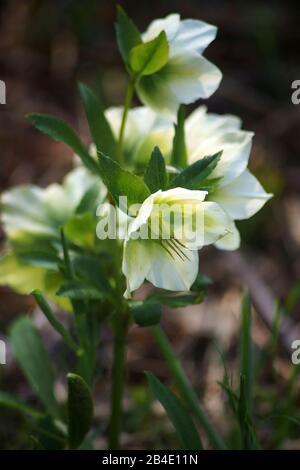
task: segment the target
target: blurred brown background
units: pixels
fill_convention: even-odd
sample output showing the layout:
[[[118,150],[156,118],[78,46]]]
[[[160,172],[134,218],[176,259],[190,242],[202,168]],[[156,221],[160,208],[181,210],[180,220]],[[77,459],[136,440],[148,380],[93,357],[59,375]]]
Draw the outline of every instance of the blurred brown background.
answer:
[[[243,120],[244,128],[256,132],[250,166],[267,190],[276,195],[254,219],[240,223],[245,245],[239,254],[225,254],[209,248],[202,255],[202,270],[216,281],[205,304],[186,311],[165,315],[165,327],[175,343],[196,385],[203,388],[204,402],[221,427],[221,403],[215,382],[221,377],[215,360],[213,369],[208,365],[209,345],[214,337],[220,340],[229,358],[236,360],[236,343],[239,320],[240,292],[243,284],[249,283],[256,309],[254,339],[258,345],[264,344],[268,329],[262,323],[271,321],[274,298],[285,299],[291,288],[300,277],[300,107],[291,103],[291,82],[300,78],[299,46],[300,42],[300,15],[299,2],[225,1],[220,0],[150,1],[119,1],[142,31],[152,19],[177,11],[184,17],[198,18],[219,26],[217,40],[209,46],[204,55],[221,69],[224,77],[219,89],[206,103],[211,112],[238,114]],[[114,34],[115,2],[107,0],[1,0],[0,53],[0,79],[5,81],[7,89],[7,105],[0,105],[0,191],[17,184],[30,182],[43,186],[60,179],[71,167],[72,153],[64,145],[55,143],[32,128],[23,117],[26,113],[36,111],[54,114],[68,120],[89,141],[87,127],[77,92],[77,81],[84,81],[96,89],[106,105],[122,104],[127,79],[117,48]],[[140,373],[146,368],[165,373],[147,333],[135,329],[131,333],[129,355],[129,377],[133,384],[139,381]],[[32,300],[2,287],[0,291],[0,332],[5,334],[13,317],[35,308]],[[299,303],[294,306],[287,331],[282,332],[282,343],[287,351],[291,335],[300,319]],[[16,390],[26,395],[22,379]],[[16,382],[7,376],[4,385]],[[202,378],[197,374],[202,365]],[[11,431],[6,423],[6,435]],[[5,235],[0,231],[1,242]]]

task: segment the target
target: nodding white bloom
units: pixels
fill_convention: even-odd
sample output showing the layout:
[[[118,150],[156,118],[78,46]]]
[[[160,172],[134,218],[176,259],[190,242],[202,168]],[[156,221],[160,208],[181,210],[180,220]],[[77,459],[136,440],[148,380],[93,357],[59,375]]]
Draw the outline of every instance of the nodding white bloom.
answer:
[[[240,235],[233,221],[249,218],[259,211],[272,195],[267,193],[255,177],[247,169],[252,143],[253,133],[241,129],[241,121],[237,116],[207,113],[206,107],[200,106],[185,121],[185,132],[188,160],[190,164],[208,155],[212,155],[222,150],[222,156],[216,167],[207,178],[206,182],[211,183],[206,200],[215,201],[222,207],[231,219],[230,231],[227,236],[220,239],[215,243],[218,248],[230,250],[236,250],[240,244]],[[138,107],[130,111],[128,117],[128,126],[125,133],[125,149],[135,162],[135,164],[145,164],[155,144],[159,146],[166,159],[167,163],[170,163],[174,129],[173,124],[145,107]],[[114,133],[118,133],[122,108],[110,108],[106,113]]]
[[[160,32],[165,31],[169,47],[169,58],[167,64],[154,74],[141,77],[137,85],[137,92],[142,102],[153,109],[174,119],[180,103],[189,104],[200,98],[207,98],[213,94],[218,87],[222,77],[220,70],[214,65],[202,56],[203,51],[216,37],[217,28],[202,21],[190,19],[181,20],[179,14],[171,14],[165,18],[156,20],[152,22],[142,36],[143,41],[149,41],[158,36]]]
[[[196,278],[198,271],[198,248],[214,242],[227,234],[230,226],[230,220],[217,203],[204,201],[207,192],[180,188],[176,188],[165,191],[158,191],[147,198],[141,206],[136,217],[129,226],[128,235],[124,245],[122,270],[127,280],[127,288],[124,296],[129,298],[132,292],[142,285],[145,279],[151,282],[154,286],[174,291],[188,291]]]

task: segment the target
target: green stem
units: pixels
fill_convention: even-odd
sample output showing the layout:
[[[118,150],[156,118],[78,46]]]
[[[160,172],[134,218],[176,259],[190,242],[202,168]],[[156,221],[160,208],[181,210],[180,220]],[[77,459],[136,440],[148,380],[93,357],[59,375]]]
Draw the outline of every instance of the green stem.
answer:
[[[124,388],[125,374],[125,360],[126,356],[125,351],[126,333],[127,327],[124,316],[124,312],[119,311],[115,313],[114,326],[113,362],[112,373],[112,385],[111,408],[111,412],[109,436],[109,449],[119,449],[119,441],[121,429],[122,415],[122,400]]]
[[[134,92],[135,84],[135,79],[132,78],[129,83],[126,94],[121,124],[118,141],[117,146],[117,151],[116,153],[117,159],[120,163],[122,161],[123,153],[123,145],[126,123],[129,109],[130,109],[131,104]]]
[[[171,373],[177,384],[184,399],[189,407],[193,412],[209,438],[212,445],[217,449],[227,449],[221,438],[214,429],[207,416],[200,404],[198,398],[189,381],[178,359],[173,351],[171,344],[160,326],[151,327],[152,333],[169,368]]]

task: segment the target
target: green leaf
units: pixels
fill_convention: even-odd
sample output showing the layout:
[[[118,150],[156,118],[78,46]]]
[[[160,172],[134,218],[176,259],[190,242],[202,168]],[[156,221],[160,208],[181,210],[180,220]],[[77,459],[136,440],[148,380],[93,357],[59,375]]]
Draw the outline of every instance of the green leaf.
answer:
[[[111,291],[111,287],[108,280],[107,275],[104,269],[101,262],[102,260],[94,254],[93,255],[83,254],[77,254],[72,257],[73,267],[77,278],[78,278],[106,292]]]
[[[77,352],[78,348],[76,344],[69,333],[61,322],[57,318],[53,312],[50,306],[42,294],[39,290],[33,290],[32,294],[40,308],[48,320],[51,325],[58,333],[64,340],[67,345],[74,351]]]
[[[83,441],[91,426],[93,417],[93,402],[90,389],[81,376],[72,373],[67,374],[68,386],[68,433],[69,449],[77,449]]]
[[[119,204],[119,197],[123,196],[127,196],[128,209],[132,204],[140,204],[151,194],[143,180],[139,177],[125,170],[115,161],[101,153],[99,160],[100,169],[103,180],[116,203]]]
[[[84,84],[80,82],[79,87],[82,100],[84,104],[86,114],[88,121],[93,141],[95,144],[98,152],[102,151],[104,153],[114,158],[115,157],[116,145],[115,139],[110,126],[105,116],[102,104],[98,98],[92,90]]]
[[[96,300],[103,299],[107,293],[103,290],[101,290],[93,285],[86,284],[81,281],[74,280],[70,280],[63,283],[63,284],[57,292],[57,296],[66,297],[76,300]]]
[[[163,305],[167,306],[171,308],[183,308],[189,305],[193,305],[202,303],[205,297],[206,293],[206,287],[211,284],[212,281],[207,277],[199,273],[197,277],[191,288],[191,290],[186,292],[174,292],[162,289],[155,293],[151,294],[147,297],[146,301],[151,302],[158,302]]]
[[[188,167],[184,169],[181,173],[174,178],[172,182],[171,187],[182,187],[190,189],[198,189],[201,181],[207,178],[207,177],[213,170],[215,168],[221,157],[222,152],[219,152],[211,156],[207,156],[197,161]]]
[[[162,314],[161,309],[161,305],[157,302],[138,301],[130,302],[130,308],[132,312],[135,321],[138,325],[143,327],[155,325],[159,323],[161,319]]]
[[[99,171],[97,163],[89,154],[87,150],[74,130],[64,121],[55,117],[46,114],[32,113],[25,117],[38,129],[56,141],[65,143],[67,145],[80,157],[83,163],[88,169],[94,173],[99,174]]]
[[[242,438],[242,444],[244,450],[252,450],[258,448],[258,444],[256,435],[252,420],[249,413],[245,378],[242,374],[240,377],[240,390],[238,408],[238,414],[239,422]]]
[[[36,410],[36,408],[31,407],[21,400],[8,393],[0,391],[0,406],[13,409],[30,416],[34,418],[40,418],[44,413],[40,411]]]
[[[173,141],[173,145],[171,163],[175,166],[181,168],[185,168],[187,165],[187,153],[185,141],[185,116],[184,107],[180,106],[178,110],[177,119],[177,123],[175,126],[175,132]]]
[[[165,190],[167,183],[167,176],[165,162],[164,158],[160,151],[159,147],[155,146],[152,152],[150,160],[144,176],[144,180],[151,192],[154,193],[160,189]]]
[[[129,59],[129,55],[132,48],[136,46],[142,42],[140,34],[137,28],[133,22],[128,16],[122,7],[118,5],[117,10],[117,21],[115,26],[116,28],[116,34],[118,47],[125,63],[127,63]]]
[[[41,337],[38,331],[33,325],[29,318],[23,317],[16,321],[11,328],[10,338],[13,351],[26,377],[34,390],[50,414],[54,417],[59,417],[60,413],[59,406],[54,396],[54,374],[46,351],[43,345]]]
[[[173,425],[184,449],[190,450],[203,449],[199,435],[191,418],[183,405],[176,395],[157,379],[154,374],[147,372],[146,375],[151,389],[156,399],[160,401]]]
[[[243,296],[241,314],[241,329],[240,356],[240,373],[244,378],[245,392],[247,403],[248,412],[251,413],[252,407],[252,353],[251,330],[251,307],[249,294],[246,290]]]
[[[150,41],[145,43],[140,44],[136,46],[131,50],[129,58],[129,64],[133,72],[139,76],[151,75],[159,70],[167,63],[169,55],[169,48],[165,31],[162,31],[157,37]]]

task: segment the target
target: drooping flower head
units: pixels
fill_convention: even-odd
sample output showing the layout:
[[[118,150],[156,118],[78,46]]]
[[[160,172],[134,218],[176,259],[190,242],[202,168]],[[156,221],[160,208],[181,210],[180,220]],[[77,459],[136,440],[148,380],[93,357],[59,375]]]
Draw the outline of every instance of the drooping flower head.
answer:
[[[124,244],[123,264],[122,269],[127,281],[126,297],[130,297],[132,291],[141,286],[145,279],[149,281],[155,286],[174,291],[188,291],[196,278],[198,271],[198,249],[204,245],[208,245],[225,236],[229,230],[230,220],[218,204],[205,201],[206,191],[189,190],[184,188],[175,188],[164,191],[158,191],[147,198],[139,209],[137,216],[130,225],[127,238]]]
[[[181,20],[179,14],[171,14],[165,18],[153,21],[142,35],[143,42],[148,42],[157,37],[163,30],[166,34],[169,48],[169,55],[167,63],[154,74],[142,76],[137,85],[137,92],[142,102],[154,110],[175,120],[177,111],[180,104],[189,104],[201,98],[208,98],[215,92],[219,85],[222,77],[220,70],[201,55],[206,47],[215,39],[217,31],[216,27],[202,21],[190,19]]]

